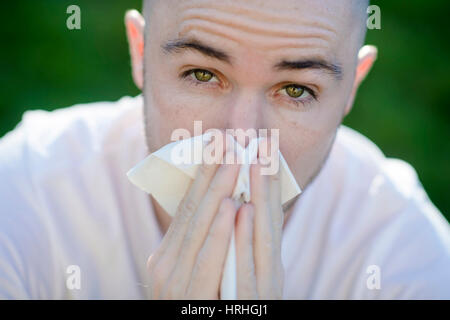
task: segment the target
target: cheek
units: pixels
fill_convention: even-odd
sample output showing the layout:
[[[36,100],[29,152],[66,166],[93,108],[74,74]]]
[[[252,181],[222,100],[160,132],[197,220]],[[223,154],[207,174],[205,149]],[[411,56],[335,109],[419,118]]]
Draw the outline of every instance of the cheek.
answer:
[[[280,132],[280,149],[292,172],[302,189],[307,184],[321,166],[327,155],[333,141],[336,130],[336,126],[332,126],[320,127],[320,129],[313,129],[308,126],[304,126],[297,124],[288,123],[281,127]]]
[[[306,185],[322,166],[333,143],[337,128],[341,122],[344,108],[345,108],[348,91],[347,86],[341,86],[339,89],[329,90],[330,94],[321,96],[321,103],[309,111],[305,112],[293,112],[281,110],[276,114],[271,115],[271,119],[277,119],[277,121],[272,121],[273,128],[280,128],[280,148],[291,170],[303,189]]]
[[[146,108],[148,113],[147,120],[147,124],[151,145],[153,151],[170,142],[173,130],[182,128],[188,130],[193,137],[194,133],[194,121],[201,121],[202,128],[202,132],[210,128],[220,128],[224,124],[220,122],[223,117],[218,117],[217,112],[213,112],[214,108],[219,107],[214,104],[208,96],[194,95],[190,94],[184,90],[180,90],[176,85],[167,86],[161,82],[153,84],[149,87],[147,92],[152,92],[148,96]]]

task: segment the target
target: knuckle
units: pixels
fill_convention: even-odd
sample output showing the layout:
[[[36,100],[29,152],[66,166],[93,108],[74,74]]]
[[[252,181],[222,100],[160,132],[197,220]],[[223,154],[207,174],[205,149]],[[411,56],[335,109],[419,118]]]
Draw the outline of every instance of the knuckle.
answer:
[[[214,228],[210,228],[208,232],[208,238],[213,242],[217,242],[223,240],[224,240],[228,233],[228,230],[229,228],[227,224],[222,224],[218,225]]]
[[[190,213],[184,210],[182,210],[178,215],[176,225],[178,228],[184,225],[189,222],[191,215]]]
[[[207,237],[208,241],[210,241],[214,243],[220,238],[220,235],[218,234],[218,230],[214,230],[210,229],[208,232]]]
[[[232,199],[228,197],[225,197],[221,202],[220,206],[220,210],[224,211],[228,211],[235,210],[234,205],[234,203]]]
[[[190,225],[190,227],[187,231],[184,237],[182,247],[183,245],[183,249],[187,248],[191,243],[194,237],[193,229],[194,230],[196,230],[196,224],[193,220]],[[181,254],[183,255],[184,253],[182,252]]]
[[[214,182],[210,184],[208,188],[209,189],[209,193],[214,194],[218,194],[220,193],[222,188],[221,187],[218,183],[214,183]]]
[[[197,206],[194,200],[190,198],[186,198],[179,207],[176,216],[177,225],[179,226],[188,223],[190,219],[195,212],[197,208]]]
[[[197,207],[197,206],[194,200],[190,198],[187,198],[184,203],[183,205],[184,213],[188,215],[188,216],[193,213],[194,213]]]
[[[208,262],[208,256],[207,258],[203,251],[198,257],[197,260],[194,270],[196,271],[194,273],[198,275],[200,273],[201,274],[205,272],[209,272],[212,271],[208,269],[210,269],[210,265]]]

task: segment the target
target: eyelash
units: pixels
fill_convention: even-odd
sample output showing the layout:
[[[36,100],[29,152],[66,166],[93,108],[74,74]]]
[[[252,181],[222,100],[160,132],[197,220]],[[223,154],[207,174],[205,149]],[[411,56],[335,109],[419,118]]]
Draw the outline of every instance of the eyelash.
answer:
[[[297,107],[300,107],[300,105],[306,106],[312,102],[312,100],[318,101],[316,92],[312,89],[306,86],[300,85],[293,83],[289,83],[278,89],[277,93],[282,90],[291,85],[295,85],[300,87],[306,91],[312,98],[306,98],[302,99],[289,97],[286,93],[286,95],[288,102],[293,104]],[[198,80],[193,76],[194,72],[199,71],[206,71],[212,74],[214,78],[219,79],[214,73],[210,71],[205,69],[196,68],[194,69],[190,69],[185,71],[180,74],[180,78],[188,81],[192,84],[196,86],[208,86],[206,87],[215,86],[219,81],[213,83],[215,84],[211,84],[210,81],[204,82]]]
[[[219,81],[211,83],[210,81],[206,82],[198,81],[200,80],[195,79],[195,76],[193,76],[194,72],[199,71],[206,71],[212,74],[214,78],[218,79],[218,78],[214,73],[210,71],[205,69],[195,68],[196,69],[192,69],[182,72],[179,78],[189,81],[191,85],[192,84],[198,86],[204,86],[208,87],[215,86]]]
[[[313,102],[313,100],[318,101],[317,96],[317,95],[314,90],[306,86],[300,85],[293,83],[289,83],[285,85],[282,88],[277,91],[278,92],[284,89],[285,90],[288,86],[293,85],[297,86],[305,90],[310,96],[306,98],[301,99],[299,98],[295,98],[291,97],[286,94],[282,94],[288,101],[288,102],[293,104],[297,107],[301,107],[301,105],[305,107],[309,105],[309,104]]]

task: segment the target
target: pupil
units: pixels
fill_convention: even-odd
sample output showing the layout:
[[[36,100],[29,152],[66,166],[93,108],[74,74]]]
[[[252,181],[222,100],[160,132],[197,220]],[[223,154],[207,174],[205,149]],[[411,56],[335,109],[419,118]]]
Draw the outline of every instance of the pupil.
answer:
[[[201,81],[208,81],[210,78],[210,73],[208,72],[199,70],[198,72],[197,70],[195,74],[197,79]]]
[[[303,90],[301,87],[293,86],[289,86],[288,88],[288,92],[290,96],[294,97],[298,97],[302,94]]]

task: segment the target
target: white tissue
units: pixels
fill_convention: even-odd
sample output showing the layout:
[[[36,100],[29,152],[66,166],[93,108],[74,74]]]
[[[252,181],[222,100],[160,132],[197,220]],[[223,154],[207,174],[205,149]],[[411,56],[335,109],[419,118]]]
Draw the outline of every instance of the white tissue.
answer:
[[[211,139],[210,132],[202,135],[170,143],[151,154],[127,172],[127,176],[132,183],[144,191],[152,195],[165,211],[171,216],[175,215],[179,204],[182,200],[192,180],[196,177],[196,173],[200,164],[198,160],[187,164],[179,161],[177,157],[180,150],[186,150],[186,144],[193,147],[192,159],[202,159],[203,148]],[[250,201],[250,165],[257,155],[259,139],[252,139],[245,150],[238,142],[234,144],[237,157],[241,157],[241,167],[232,196],[237,207],[242,203]],[[222,278],[220,296],[224,300],[237,300],[236,258],[234,230],[233,229]],[[279,162],[282,205],[301,193],[300,189],[280,152]]]

